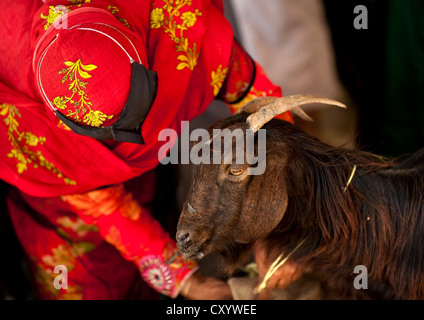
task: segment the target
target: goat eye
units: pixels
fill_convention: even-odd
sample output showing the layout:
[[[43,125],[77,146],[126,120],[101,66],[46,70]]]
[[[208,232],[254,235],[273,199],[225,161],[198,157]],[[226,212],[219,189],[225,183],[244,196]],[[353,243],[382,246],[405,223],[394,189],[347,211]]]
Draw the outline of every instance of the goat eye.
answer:
[[[230,174],[236,176],[237,176],[241,175],[244,171],[244,169],[230,169]]]

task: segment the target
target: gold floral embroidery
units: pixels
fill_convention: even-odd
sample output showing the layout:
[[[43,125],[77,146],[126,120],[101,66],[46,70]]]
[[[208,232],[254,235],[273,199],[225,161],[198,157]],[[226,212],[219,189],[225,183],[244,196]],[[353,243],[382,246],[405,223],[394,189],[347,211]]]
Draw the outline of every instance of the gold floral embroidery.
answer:
[[[62,129],[67,131],[71,131],[71,129],[62,122],[64,121],[59,120],[58,124],[57,125],[58,127]]]
[[[89,192],[82,194],[69,195],[65,195],[61,197],[62,200],[75,208],[86,216],[90,216],[94,218],[98,218],[101,216],[106,216],[111,214],[117,209],[117,205],[116,200],[107,188]],[[109,198],[112,197],[112,200]]]
[[[150,20],[150,27],[154,29],[156,28],[160,28],[162,25],[165,18],[162,8],[156,8],[151,11]]]
[[[22,117],[19,111],[15,106],[5,104],[0,104],[0,115],[5,117],[4,121],[8,129],[8,139],[12,146],[12,150],[6,155],[10,158],[15,158],[17,161],[17,170],[19,174],[21,174],[28,169],[28,165],[31,164],[34,168],[43,167],[53,173],[59,178],[63,178],[66,184],[76,185],[76,182],[64,176],[61,171],[45,158],[40,150],[31,150],[32,147],[36,147],[45,143],[46,139],[45,137],[39,137],[27,131],[19,132],[19,123],[17,119]]]
[[[47,30],[51,24],[53,24],[56,19],[57,19],[66,13],[70,11],[68,7],[64,6],[59,6],[53,7],[55,6],[49,6],[49,10],[48,15],[45,15],[41,13],[41,18],[46,20],[46,24],[44,26],[44,30]]]
[[[91,126],[96,127],[100,127],[106,119],[111,119],[112,117],[113,116],[108,116],[102,112],[98,110],[94,111],[92,110],[91,109],[89,113],[85,115],[84,120],[84,122]]]
[[[44,255],[41,259],[44,264],[49,267],[53,267],[53,268],[58,265],[63,265],[67,267],[68,271],[71,271],[74,267],[75,262],[75,258],[70,249],[70,248],[63,244],[61,244],[56,248],[52,248],[52,254]]]
[[[62,196],[61,199],[66,202],[85,215],[95,218],[99,218],[101,216],[106,216],[111,214],[118,210],[119,210],[121,215],[131,220],[138,220],[141,214],[141,208],[137,201],[133,197],[131,193],[126,193],[124,186],[120,184],[108,188],[87,192],[83,194],[67,195]]]
[[[235,91],[233,92],[226,92],[225,97],[226,101],[230,102],[237,101],[239,98],[241,93],[246,91],[247,90],[249,86],[249,82],[247,82],[243,80],[237,80],[235,84]],[[255,93],[249,92],[245,98],[248,100],[243,100],[243,103],[246,103],[252,100],[256,97],[265,95],[265,93],[261,94],[257,89]],[[250,92],[251,91],[255,92],[255,88],[251,88]],[[239,103],[232,105],[237,107],[240,103]]]
[[[42,14],[41,12],[40,17],[45,20],[46,20],[46,24],[44,26],[44,30],[48,29],[50,25],[54,23],[54,21],[63,15],[71,11],[70,8],[74,6],[80,7],[82,3],[88,3],[92,1],[90,0],[67,0],[73,5],[67,6],[62,5],[54,6],[49,6],[49,11],[47,15]]]
[[[55,267],[59,265],[63,265],[66,266],[68,273],[75,269],[76,259],[94,250],[96,247],[93,243],[72,239],[60,226],[57,230],[59,235],[64,239],[66,243],[58,245],[56,248],[52,248],[51,254],[47,254],[41,257],[41,261],[39,262],[33,259],[36,265],[36,271],[35,273],[36,279],[40,286],[41,290],[53,297],[61,299],[82,299],[82,287],[77,285],[73,286],[68,284],[68,288],[62,291],[54,288],[54,280],[57,275],[53,272]],[[86,225],[77,219],[77,221],[67,220],[62,219],[61,222],[65,226],[70,226],[77,231],[98,231],[97,227]]]
[[[108,5],[108,10],[114,15],[115,15],[118,20],[119,21],[125,26],[128,28],[131,28],[127,20],[119,15],[117,15],[115,14],[117,13],[119,14],[119,9],[115,6]]]
[[[194,12],[190,11],[187,11],[181,14],[180,11],[184,6],[192,6],[192,0],[163,0],[164,4],[163,8],[155,8],[151,11],[150,20],[150,27],[153,29],[157,29],[163,27],[165,33],[168,34],[171,39],[175,44],[176,52],[180,52],[183,54],[178,55],[177,60],[182,61],[176,66],[177,70],[181,70],[187,67],[192,71],[196,65],[199,54],[196,43],[190,44],[188,40],[184,35],[184,31],[185,31],[194,26],[197,20],[197,17],[203,15],[197,8]],[[181,22],[176,21],[175,17],[180,17]]]
[[[272,95],[272,90],[267,91],[269,92],[259,90],[253,87],[252,86],[249,92],[249,93],[245,96],[243,100],[239,102],[234,104],[230,104],[231,108],[235,111],[239,110],[241,108],[247,103],[259,97],[268,96]],[[290,122],[293,120],[292,119],[289,112],[286,112],[278,116],[278,120],[279,119],[285,120]],[[236,93],[231,94],[231,93],[226,95],[227,100],[228,98],[233,98],[230,95],[238,96],[237,95]]]
[[[211,74],[212,81],[211,81],[210,85],[213,87],[214,91],[214,96],[217,96],[222,86],[228,71],[228,67],[222,69],[222,65],[220,64],[217,69],[216,71],[212,71]]]
[[[231,104],[231,108],[236,111],[242,107],[247,103],[255,99],[256,98],[271,95],[272,91],[268,92],[268,93],[264,91],[258,90],[256,88],[252,87],[248,93],[244,98],[243,100],[237,103],[233,104]],[[239,81],[236,85],[236,89],[237,91],[233,93],[228,92],[225,96],[226,100],[231,102],[237,100],[239,96],[239,92],[242,92],[246,90],[249,84],[248,82],[243,81]]]
[[[79,78],[88,79],[92,77],[88,72],[97,68],[97,66],[93,64],[84,65],[79,58],[76,62],[68,61],[63,63],[69,68],[64,68],[59,71],[59,74],[64,74],[62,78],[62,83],[65,83],[69,79],[70,83],[67,90],[71,92],[71,97],[65,96],[58,96],[53,99],[52,104],[56,106],[58,109],[63,110],[67,109],[69,102],[73,107],[74,111],[68,109],[66,116],[77,122],[81,122],[82,121],[88,125],[94,127],[101,127],[105,120],[113,118],[113,115],[107,115],[99,110],[95,111],[91,109],[92,103],[85,92],[88,82],[82,80]],[[80,118],[80,112],[84,115],[83,119]]]
[[[92,232],[97,232],[99,231],[98,227],[94,225],[86,224],[78,217],[74,220],[67,216],[57,218],[56,222],[63,228],[72,230],[77,236],[81,238],[84,237],[87,233]],[[68,234],[63,229],[59,227],[57,231],[65,238],[70,238]]]
[[[63,299],[82,299],[82,287],[77,285],[72,286],[68,284],[68,288],[62,291],[54,287],[54,280],[58,274],[54,274],[54,268],[59,265],[65,265],[69,273],[75,268],[76,258],[90,252],[96,248],[93,244],[86,242],[72,242],[67,239],[67,244],[61,244],[55,248],[52,248],[51,254],[44,255],[41,259],[41,263],[35,260],[36,268],[35,276],[41,290],[50,295],[51,297]]]
[[[131,193],[129,193],[125,195],[125,196],[121,206],[120,207],[121,215],[128,219],[133,220],[138,220],[140,217],[142,209],[141,208],[137,201],[133,199],[133,197]]]
[[[120,232],[117,227],[116,227],[112,225],[109,230],[107,234],[105,236],[105,240],[109,243],[116,247],[126,258],[133,258],[133,257],[127,249],[122,240],[122,237]]]
[[[59,290],[54,287],[54,281],[58,274],[53,272],[55,268],[46,268],[41,264],[37,264],[34,274],[39,290],[45,294],[47,294],[49,298],[53,299],[74,300],[82,300],[83,296],[82,291],[82,287],[77,285],[73,286],[68,285],[67,289]],[[63,292],[59,297],[61,291]]]
[[[80,5],[85,3],[89,3],[92,1],[90,0],[69,0],[67,1],[73,4],[71,5]]]

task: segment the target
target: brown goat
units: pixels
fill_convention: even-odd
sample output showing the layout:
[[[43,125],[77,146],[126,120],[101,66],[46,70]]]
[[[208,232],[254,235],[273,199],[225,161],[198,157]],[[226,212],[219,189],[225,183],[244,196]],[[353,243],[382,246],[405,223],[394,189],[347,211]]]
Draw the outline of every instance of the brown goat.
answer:
[[[324,281],[326,287],[333,295],[341,298],[376,299],[424,299],[424,148],[403,162],[396,163],[370,153],[331,147],[312,137],[290,123],[272,118],[275,114],[265,115],[267,110],[257,111],[267,100],[256,105],[246,106],[241,112],[218,122],[211,128],[246,129],[250,128],[251,112],[264,119],[262,128],[266,130],[266,169],[263,175],[246,175],[247,164],[200,164],[195,167],[193,184],[179,220],[177,235],[177,246],[186,258],[200,258],[213,252],[219,252],[229,273],[233,272],[244,264],[250,253],[253,244],[258,240],[269,249],[269,257],[272,261],[282,252],[292,252],[300,242],[304,242],[290,257],[289,262],[307,268]],[[368,274],[368,289],[356,290],[353,285],[355,276],[354,269],[357,265],[367,266]],[[352,181],[347,182],[356,168]]]

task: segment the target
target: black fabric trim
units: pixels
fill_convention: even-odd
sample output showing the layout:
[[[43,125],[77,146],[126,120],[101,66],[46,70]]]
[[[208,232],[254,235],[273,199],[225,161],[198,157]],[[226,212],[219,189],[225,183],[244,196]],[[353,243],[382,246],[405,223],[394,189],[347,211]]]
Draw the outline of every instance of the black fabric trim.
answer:
[[[152,106],[157,94],[157,73],[147,69],[142,65],[134,62],[132,65],[132,75],[130,93],[126,104],[119,118],[112,126],[112,132],[113,138],[117,141],[124,141],[143,144],[144,142],[141,133],[141,126]]]
[[[112,127],[97,128],[85,126],[80,125],[70,120],[65,116],[57,110],[56,111],[56,115],[60,120],[64,122],[64,124],[70,128],[74,133],[82,135],[91,137],[97,139],[108,139],[112,138],[112,133],[111,133],[109,128],[111,128]]]
[[[56,109],[56,116],[61,120],[75,133],[97,139],[113,139],[117,141],[129,142],[141,144],[145,144],[141,132],[141,127],[151,108],[157,95],[158,85],[158,80],[157,73],[149,70],[140,64],[134,62],[131,64],[132,70],[130,92],[126,103],[120,116],[115,123],[110,126],[98,128],[81,125],[70,120]]]

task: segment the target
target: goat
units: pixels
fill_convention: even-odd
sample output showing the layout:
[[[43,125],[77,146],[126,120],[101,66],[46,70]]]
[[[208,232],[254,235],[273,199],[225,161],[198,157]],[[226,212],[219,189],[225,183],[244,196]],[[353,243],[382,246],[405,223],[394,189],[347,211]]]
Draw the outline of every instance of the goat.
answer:
[[[309,270],[323,280],[327,289],[342,299],[424,299],[424,148],[405,160],[397,161],[363,151],[332,147],[321,142],[290,123],[272,118],[281,112],[293,110],[300,114],[298,106],[303,103],[310,103],[313,98],[298,95],[276,99],[271,97],[260,98],[246,105],[240,112],[218,122],[211,128],[248,129],[266,129],[266,169],[263,175],[246,175],[247,164],[200,164],[195,166],[192,186],[179,219],[176,236],[178,248],[186,259],[198,259],[213,252],[220,253],[229,275],[244,264],[249,257],[253,244],[259,240],[264,245],[272,262],[281,252],[292,253],[288,261]],[[368,271],[368,290],[358,290],[354,288],[354,270],[357,265],[364,265]]]

